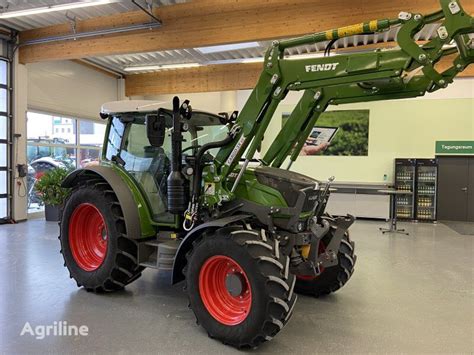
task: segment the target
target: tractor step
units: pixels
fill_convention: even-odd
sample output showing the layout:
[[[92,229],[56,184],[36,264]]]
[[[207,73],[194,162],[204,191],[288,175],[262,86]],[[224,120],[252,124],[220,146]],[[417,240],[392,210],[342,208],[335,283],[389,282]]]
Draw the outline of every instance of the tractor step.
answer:
[[[139,245],[138,254],[139,264],[145,267],[157,269],[163,271],[171,271],[173,267],[175,256],[181,241],[175,239],[163,241],[161,240],[155,239],[150,241],[140,242]]]
[[[154,240],[150,241],[144,242],[146,245],[158,247],[159,245],[163,243],[162,241]]]
[[[157,269],[156,261],[155,263],[153,262],[143,262],[138,265],[143,266],[144,266],[144,267]]]

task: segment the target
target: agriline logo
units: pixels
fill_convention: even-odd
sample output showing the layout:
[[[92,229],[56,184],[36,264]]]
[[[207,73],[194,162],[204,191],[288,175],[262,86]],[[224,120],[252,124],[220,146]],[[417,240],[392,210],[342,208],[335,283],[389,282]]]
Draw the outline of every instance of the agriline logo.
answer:
[[[79,326],[73,325],[68,325],[66,321],[54,321],[53,324],[47,325],[38,325],[33,328],[29,322],[26,322],[19,336],[23,336],[27,334],[34,336],[38,340],[42,340],[48,336],[88,336],[89,330],[88,326],[83,325]]]
[[[330,71],[334,71],[340,63],[326,63],[328,64],[324,64],[306,65],[305,68],[307,73],[311,72]]]

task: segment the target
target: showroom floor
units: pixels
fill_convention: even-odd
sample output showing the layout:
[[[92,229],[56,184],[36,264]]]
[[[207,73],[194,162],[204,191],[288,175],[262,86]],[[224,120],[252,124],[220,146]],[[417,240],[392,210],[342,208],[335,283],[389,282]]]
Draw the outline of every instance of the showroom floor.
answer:
[[[355,274],[346,287],[335,294],[321,299],[300,296],[292,320],[274,340],[261,346],[256,352],[294,353],[361,352],[404,352],[411,353],[428,352],[449,353],[474,351],[474,262],[472,257],[474,249],[474,236],[461,235],[442,224],[405,224],[411,235],[383,235],[377,230],[383,223],[358,221],[351,230],[358,257]],[[36,220],[21,224],[0,226],[0,352],[15,353],[59,352],[64,353],[146,352],[165,353],[241,353],[207,337],[205,331],[196,325],[181,285],[169,286],[167,281],[168,274],[160,275],[153,271],[145,271],[143,277],[119,293],[107,295],[95,295],[78,288],[69,277],[59,253],[57,224]],[[43,340],[37,340],[29,334],[19,336],[26,322],[32,326],[49,325],[56,321],[67,321],[69,325],[88,325],[89,333],[88,337],[47,337]]]

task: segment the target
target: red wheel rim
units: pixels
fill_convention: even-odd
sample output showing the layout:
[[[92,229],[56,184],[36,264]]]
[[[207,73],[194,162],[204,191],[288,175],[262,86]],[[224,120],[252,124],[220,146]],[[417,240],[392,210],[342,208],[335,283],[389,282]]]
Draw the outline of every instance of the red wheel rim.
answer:
[[[72,214],[69,223],[69,243],[72,255],[78,266],[85,271],[93,271],[99,268],[105,259],[107,250],[108,240],[108,233],[104,218],[100,211],[94,205],[87,203],[83,203],[76,207]]]
[[[325,268],[321,266],[320,269],[320,273],[318,276],[302,275],[296,275],[296,278],[302,280],[306,280],[308,281],[316,279],[320,275],[323,273],[324,269]],[[325,252],[326,248],[323,242],[321,241],[319,244],[318,252],[318,256],[323,253]]]
[[[231,326],[240,324],[246,319],[250,311],[252,299],[251,287],[246,274],[240,265],[231,258],[223,255],[216,255],[206,260],[199,273],[199,288],[201,298],[208,312],[220,323]],[[240,284],[237,290],[229,290],[228,286],[230,277],[232,282],[239,281]]]

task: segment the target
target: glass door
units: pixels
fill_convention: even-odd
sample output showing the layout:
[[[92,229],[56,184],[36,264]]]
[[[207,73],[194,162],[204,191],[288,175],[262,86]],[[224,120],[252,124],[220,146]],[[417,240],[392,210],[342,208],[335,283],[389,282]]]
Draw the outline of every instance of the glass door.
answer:
[[[437,185],[438,177],[437,160],[419,159],[417,162],[417,174],[416,181],[417,179],[416,202],[417,220],[428,221],[435,221],[437,218],[436,214],[437,206]]]
[[[415,161],[412,159],[395,159],[395,186],[396,190],[403,192],[403,193],[396,196],[396,213],[397,219],[401,219],[412,220],[414,217],[414,211],[415,169]]]

